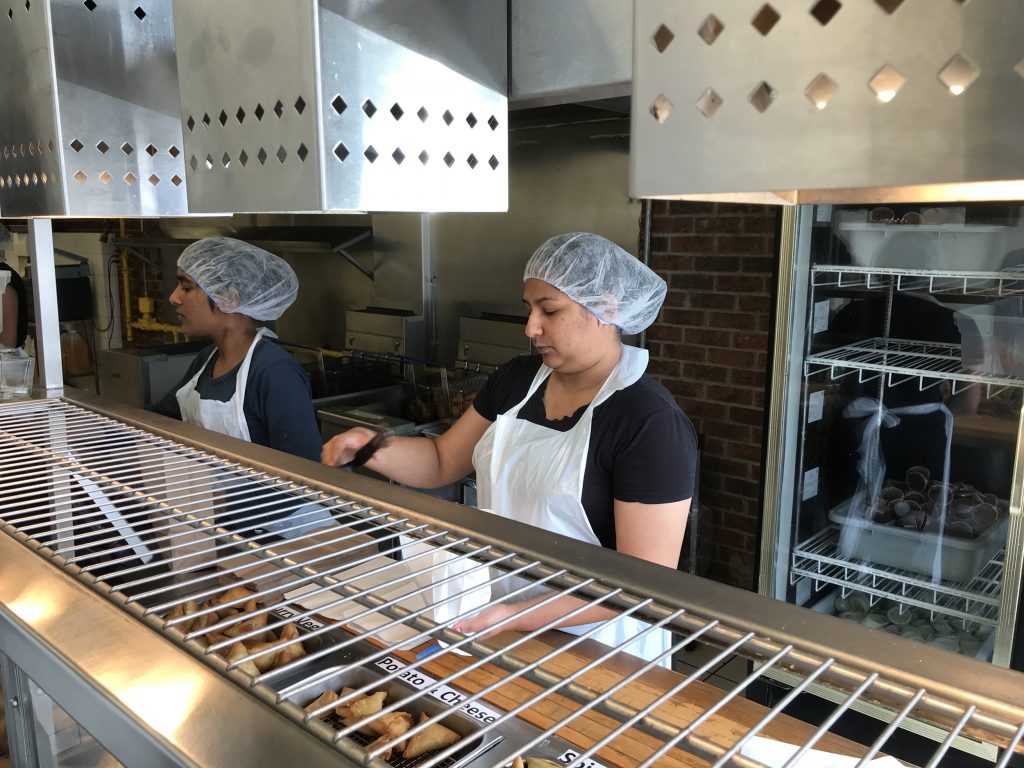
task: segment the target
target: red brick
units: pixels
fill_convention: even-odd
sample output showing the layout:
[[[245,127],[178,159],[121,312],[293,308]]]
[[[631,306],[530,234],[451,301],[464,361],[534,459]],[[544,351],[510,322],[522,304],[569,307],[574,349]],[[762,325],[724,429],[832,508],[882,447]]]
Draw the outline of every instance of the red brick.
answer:
[[[652,234],[650,241],[650,251],[652,255],[670,252],[670,238],[666,236],[660,236]]]
[[[646,373],[660,380],[671,378],[678,378],[681,374],[681,361],[658,357],[660,358],[652,358],[649,362]]]
[[[760,445],[753,445],[741,442],[733,441],[723,441],[724,445],[722,450],[727,452],[727,454],[739,460],[743,460],[749,462],[759,465],[762,455],[762,449]]]
[[[707,358],[707,351],[704,346],[686,343],[680,344],[662,343],[661,356],[671,359],[677,359],[683,361],[704,363]]]
[[[718,382],[725,383],[728,379],[729,369],[722,367],[705,365],[700,363],[686,362],[683,367],[683,376],[687,378],[693,378],[707,382]]]
[[[715,506],[715,512],[714,517],[719,524],[725,524],[729,518],[728,512],[741,512],[745,507],[743,498],[727,492],[717,491],[709,497],[705,497],[705,501],[713,501]]]
[[[665,216],[653,218],[651,222],[651,231],[659,235],[668,234],[689,234],[695,232],[695,223],[697,219],[691,216]]]
[[[660,341],[681,342],[683,334],[682,329],[674,325],[667,325],[664,316],[661,321],[653,325],[647,329],[647,339]],[[674,310],[667,310],[662,314],[664,315]]]
[[[727,236],[723,235],[716,238],[716,252],[723,254],[763,254],[768,253],[768,238],[760,236]]]
[[[711,400],[741,405],[752,405],[753,401],[753,390],[729,386],[724,386],[708,384],[707,389],[707,397]]]
[[[689,303],[691,307],[701,309],[724,310],[733,310],[737,308],[737,297],[731,294],[715,293],[692,293],[689,298]],[[712,326],[718,325],[711,321],[711,315],[720,313],[708,313],[708,324]],[[742,326],[742,330],[752,330],[752,327]],[[717,327],[726,327],[720,325]]]
[[[684,343],[704,346],[725,347],[733,346],[733,334],[727,331],[715,330],[705,330],[697,328],[686,328],[684,331]]]
[[[736,333],[733,337],[732,346],[739,349],[747,349],[762,350],[767,349],[768,343],[768,335],[763,333],[750,333],[746,334],[740,333]]]
[[[656,200],[651,202],[651,211],[652,217],[666,215],[669,213],[670,205],[669,201]]]
[[[766,373],[763,368],[758,368],[752,364],[749,371],[736,367],[731,369],[729,382],[734,385],[747,386],[758,388],[763,388],[766,383]],[[708,363],[720,364],[720,360],[712,359],[709,351]],[[744,351],[743,354],[751,354]]]
[[[709,232],[727,234],[740,234],[742,227],[742,218],[738,216],[724,216],[717,215],[710,217],[696,217],[694,221],[695,231],[699,233]]]
[[[676,326],[687,326],[704,327],[707,323],[707,313],[702,309],[678,309],[675,308],[662,310],[662,321]],[[681,335],[680,338],[673,340],[682,341]]]
[[[670,248],[673,252],[680,253],[693,253],[702,254],[715,252],[715,237],[711,235],[677,235],[670,238]]]
[[[709,312],[708,317],[708,326],[712,328],[723,328],[741,330],[756,330],[758,323],[758,316],[746,313],[728,312]],[[726,298],[731,299],[728,306],[735,309],[737,303],[736,297],[725,294],[719,294],[715,298]]]
[[[696,201],[672,201],[670,208],[670,212],[674,214],[702,214],[713,213],[715,209],[715,204],[710,202]]]
[[[707,274],[702,274],[692,271],[686,272],[673,272],[668,281],[671,288],[689,292],[698,291],[710,291],[714,290],[715,276]],[[698,257],[690,256],[677,256],[677,258],[691,259],[691,268],[693,263]]]
[[[756,426],[760,426],[764,420],[764,409],[746,408],[734,406],[729,409],[729,417],[732,422]]]
[[[752,214],[760,214],[764,215],[771,214],[779,209],[775,206],[771,206],[762,204],[744,203],[717,203],[717,210],[721,215]]]
[[[715,276],[715,290],[733,293],[761,294],[766,292],[766,281],[764,277],[754,275],[734,274]],[[744,296],[741,301],[746,302],[755,297]]]
[[[677,379],[666,379],[661,382],[669,392],[679,400],[686,403],[703,400],[705,396],[705,385],[701,382]]]
[[[776,218],[772,216],[748,215],[743,217],[742,231],[746,234],[773,234],[776,229]]]
[[[649,260],[649,267],[660,274],[669,273],[675,271],[689,271],[693,269],[694,265],[694,256],[686,256],[674,253],[664,252],[658,253],[652,252],[651,256]]]
[[[742,257],[741,262],[741,271],[745,274],[763,274],[767,276],[771,275],[771,271],[775,261],[775,255],[773,251],[767,250],[760,254],[747,254]]]
[[[699,271],[706,272],[738,272],[740,269],[741,259],[734,256],[706,255],[708,256],[698,256],[695,261],[694,268]]]
[[[726,415],[727,409],[725,405],[703,401],[694,401],[687,404],[685,411],[691,418],[708,419],[724,419]]]
[[[743,311],[748,312],[762,314],[765,316],[769,316],[773,302],[771,297],[766,294],[764,295],[744,295],[740,296],[740,306]],[[716,279],[721,279],[721,275]]]
[[[738,350],[726,348],[709,348],[708,351],[707,361],[712,364],[726,366],[732,369],[732,373],[736,373],[736,369],[749,369],[753,367],[756,361],[756,357],[755,353],[745,350]],[[741,382],[735,381],[732,383],[744,384],[750,382]]]

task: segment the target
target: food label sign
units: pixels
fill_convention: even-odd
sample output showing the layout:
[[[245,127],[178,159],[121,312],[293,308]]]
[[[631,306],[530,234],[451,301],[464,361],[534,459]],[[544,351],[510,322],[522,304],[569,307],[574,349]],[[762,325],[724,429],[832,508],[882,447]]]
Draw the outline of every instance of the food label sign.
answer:
[[[469,696],[447,685],[438,685],[437,680],[418,670],[405,669],[405,663],[389,656],[379,660],[374,664],[388,673],[400,672],[397,678],[420,690],[434,688],[428,694],[433,697],[473,718],[477,722],[488,724],[495,722],[502,714],[476,701],[468,703],[463,703]]]

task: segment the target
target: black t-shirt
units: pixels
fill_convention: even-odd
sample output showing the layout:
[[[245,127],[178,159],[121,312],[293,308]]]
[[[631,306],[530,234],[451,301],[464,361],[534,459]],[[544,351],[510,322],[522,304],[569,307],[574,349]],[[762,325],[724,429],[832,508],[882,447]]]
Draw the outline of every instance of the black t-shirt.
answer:
[[[698,442],[693,426],[669,392],[659,383],[645,374],[636,383],[614,393],[594,410],[591,434],[581,500],[592,528],[603,546],[614,549],[616,545],[614,513],[614,500],[652,504],[675,502],[693,497]],[[525,356],[511,360],[492,374],[474,401],[474,409],[489,422],[515,406],[525,397],[543,360],[538,356]],[[546,419],[543,400],[546,380],[518,413],[518,418],[558,431],[568,431],[576,425],[585,411],[586,405],[571,416],[556,420]]]
[[[262,339],[253,351],[243,402],[243,411],[252,442],[319,462],[322,444],[311,397],[309,380],[305,372],[289,353],[268,340]],[[156,412],[181,420],[181,412],[175,393],[203,367],[203,371],[195,385],[201,399],[226,402],[234,395],[240,364],[221,376],[214,378],[211,373],[217,357],[214,345],[201,350],[182,378],[154,408]]]
[[[0,261],[0,269],[11,272],[9,287],[13,292],[17,299],[18,304],[16,340],[15,347],[23,347],[27,336],[28,312],[28,305],[26,289],[23,281],[19,274],[6,263]]]

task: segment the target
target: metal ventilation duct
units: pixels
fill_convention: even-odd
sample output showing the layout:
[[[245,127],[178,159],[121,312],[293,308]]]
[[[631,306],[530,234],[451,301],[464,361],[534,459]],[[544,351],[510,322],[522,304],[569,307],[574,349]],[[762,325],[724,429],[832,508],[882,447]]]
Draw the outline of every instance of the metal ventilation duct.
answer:
[[[647,0],[636,4],[631,192],[641,197],[790,202],[926,201],[1024,198],[1024,47],[1024,19],[1019,0],[988,0],[984,2],[904,0],[774,0],[770,3],[723,3],[712,0]]]
[[[170,0],[18,0],[0,7],[0,215],[11,217],[180,215],[186,213],[185,173]]]
[[[399,211],[503,211],[507,209],[507,10],[503,0],[265,0],[175,0],[174,13],[184,125],[190,212]]]

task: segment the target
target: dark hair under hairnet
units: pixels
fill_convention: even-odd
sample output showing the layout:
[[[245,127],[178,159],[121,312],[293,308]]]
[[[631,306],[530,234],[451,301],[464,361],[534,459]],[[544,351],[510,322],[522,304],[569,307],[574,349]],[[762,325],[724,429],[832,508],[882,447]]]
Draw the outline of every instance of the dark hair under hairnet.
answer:
[[[601,322],[615,325],[628,334],[638,333],[654,323],[667,292],[667,283],[652,270],[622,248],[603,237],[589,233],[567,233],[550,238],[537,249],[526,264],[523,279],[538,279],[555,287],[592,312]]]
[[[259,321],[277,320],[295,300],[298,290],[298,279],[291,267],[281,258],[265,250],[240,240],[226,237],[212,237],[197,241],[188,246],[178,258],[177,265],[211,298],[222,312],[242,314]]]

